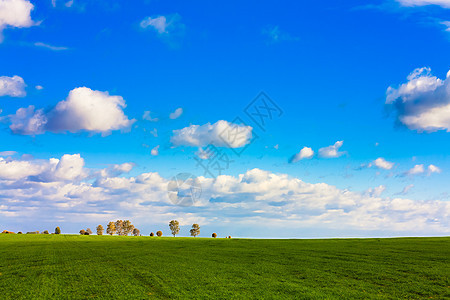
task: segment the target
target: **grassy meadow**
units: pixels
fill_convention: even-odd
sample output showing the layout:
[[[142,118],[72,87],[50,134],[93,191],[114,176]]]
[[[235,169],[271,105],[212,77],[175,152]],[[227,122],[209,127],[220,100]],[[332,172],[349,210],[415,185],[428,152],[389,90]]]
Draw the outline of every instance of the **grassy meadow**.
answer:
[[[349,239],[301,240],[222,239],[154,237],[84,236],[70,235],[14,235],[0,234],[0,299],[90,299],[94,298],[115,299],[144,299],[195,298],[240,299],[247,298],[262,299],[287,298],[306,299],[442,299],[450,297],[450,238]]]

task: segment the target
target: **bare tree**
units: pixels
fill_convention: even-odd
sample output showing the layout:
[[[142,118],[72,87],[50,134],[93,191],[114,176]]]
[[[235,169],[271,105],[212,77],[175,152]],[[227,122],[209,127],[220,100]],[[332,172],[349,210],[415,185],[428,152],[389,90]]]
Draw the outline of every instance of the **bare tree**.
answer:
[[[179,232],[180,231],[179,222],[177,220],[173,220],[169,222],[169,227],[171,231],[173,236],[175,237]]]
[[[111,235],[115,235],[114,234],[116,231],[115,223],[113,222],[109,222],[107,226],[107,234]]]
[[[98,225],[96,229],[97,233],[97,235],[103,235],[104,229],[102,225]]]
[[[194,224],[193,223],[192,228],[190,231],[191,236],[194,236],[195,237],[200,234],[200,226],[198,224]]]

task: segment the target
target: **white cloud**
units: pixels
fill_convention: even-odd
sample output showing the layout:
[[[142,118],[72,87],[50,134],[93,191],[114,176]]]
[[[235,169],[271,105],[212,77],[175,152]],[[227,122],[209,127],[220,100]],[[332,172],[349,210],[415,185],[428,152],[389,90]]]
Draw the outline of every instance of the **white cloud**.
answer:
[[[150,111],[144,111],[143,118],[142,116],[143,120],[151,121],[152,122],[156,122],[160,120],[157,118],[152,118],[152,115],[151,117],[152,112]]]
[[[427,169],[427,176],[429,176],[434,173],[439,173],[442,171],[437,166],[430,164],[425,170],[425,166],[422,164],[418,164],[420,165],[416,165],[412,168],[403,174],[404,175],[413,176],[415,175],[424,174]]]
[[[66,154],[60,159],[52,158],[47,161],[41,160],[6,160],[0,156],[0,180],[25,180],[44,182],[52,182],[70,180],[80,180],[86,177],[86,174],[84,168],[84,159],[78,154],[70,155]]]
[[[5,28],[10,27],[21,28],[30,27],[36,24],[31,18],[31,12],[34,8],[34,5],[30,1],[24,0],[0,0],[0,44],[3,40],[2,32]]]
[[[314,151],[311,149],[313,148],[305,147],[301,149],[300,152],[292,156],[289,160],[290,163],[294,163],[299,161],[303,159],[309,159],[313,157],[314,155]]]
[[[34,87],[38,90],[41,90],[45,88],[41,85],[37,85]]]
[[[22,97],[26,96],[26,94],[25,89],[26,85],[22,77],[16,75],[11,77],[5,76],[0,76],[0,96]]]
[[[122,130],[127,129],[133,124],[135,120],[129,120],[122,110],[126,107],[125,102],[121,96],[110,96],[108,92],[97,91],[84,87],[72,89],[69,94],[66,100],[59,102],[53,109],[46,113],[42,109],[34,111],[34,105],[27,108],[20,108],[15,115],[10,116],[11,123],[10,128],[14,133],[26,135],[34,135],[41,134],[47,131],[58,133],[68,131],[73,133],[82,131],[86,131],[96,133],[100,133],[104,136],[115,130]]]
[[[49,49],[55,51],[59,51],[68,50],[68,47],[56,46],[55,46],[40,42],[38,42],[34,43],[35,46],[44,48]]]
[[[394,163],[387,161],[383,158],[379,157],[381,158],[377,158],[373,163],[376,167],[383,169],[388,170],[392,169],[394,165]],[[373,165],[371,164],[370,164],[369,167]]]
[[[60,159],[38,160],[10,160],[0,159],[0,214],[4,223],[33,224],[37,219],[41,222],[60,220],[64,220],[66,228],[78,222],[99,224],[119,217],[132,219],[135,224],[166,224],[169,219],[177,218],[189,223],[193,220],[200,220],[201,224],[214,223],[216,227],[231,224],[243,232],[253,224],[260,224],[259,229],[265,236],[268,228],[276,227],[293,229],[281,234],[290,235],[294,232],[304,232],[311,228],[323,228],[327,232],[336,228],[350,232],[364,231],[368,235],[373,235],[374,230],[394,232],[398,234],[449,234],[449,222],[450,204],[446,201],[416,201],[399,198],[380,198],[383,186],[361,193],[342,190],[325,183],[311,184],[284,174],[276,174],[260,169],[254,169],[236,176],[221,175],[216,178],[199,177],[203,192],[193,205],[197,206],[194,214],[191,209],[173,205],[168,198],[167,188],[169,180],[162,177],[157,173],[145,173],[129,177],[119,177],[122,172],[131,170],[132,165],[117,165],[118,173],[110,172],[116,167],[112,167],[99,171],[83,168],[84,162],[79,155],[67,155]],[[86,174],[97,173],[99,178],[94,182]],[[147,219],[151,212],[152,220]]]
[[[443,130],[450,131],[450,70],[445,80],[432,76],[430,68],[417,68],[407,78],[408,82],[401,85],[397,88],[388,87],[387,91],[386,104],[391,106],[395,110],[397,114],[398,121],[412,130],[432,132],[439,130]]]
[[[183,113],[183,109],[181,108],[177,108],[174,112],[169,115],[170,120],[171,119],[175,119],[179,118],[182,114]]]
[[[386,190],[386,186],[382,185],[379,186],[374,188],[369,188],[366,192],[366,194],[372,197],[378,197]]]
[[[400,194],[405,195],[414,187],[414,184],[410,184],[406,186],[405,186],[402,191],[403,192],[398,193]]]
[[[441,173],[441,169],[438,167],[434,165],[430,164],[428,167],[428,173],[429,175],[433,173]]]
[[[252,136],[253,127],[249,126],[231,123],[223,120],[220,120],[213,124],[208,123],[204,125],[191,125],[182,129],[173,131],[173,135],[171,138],[171,143],[175,146],[190,146],[203,147],[209,145],[209,144],[220,147],[239,148],[244,146],[250,143]]]
[[[445,8],[450,8],[450,0],[397,0],[401,5],[409,7],[420,6],[432,5],[436,5],[441,6]]]
[[[1,153],[0,151],[0,156],[4,156],[2,157],[8,156],[12,156],[18,153],[15,151],[2,151]]]
[[[151,150],[151,155],[155,156],[159,155],[159,150],[160,146],[158,145]]]
[[[440,23],[440,24],[445,26],[445,31],[450,32],[450,21],[443,21],[441,22]]]
[[[339,148],[343,145],[343,141],[338,141],[333,145],[327,147],[321,148],[320,148],[318,152],[320,157],[329,158],[334,158],[339,157],[345,154],[347,152],[339,152]]]
[[[151,18],[153,17],[147,17],[142,20],[140,24],[141,27],[144,28],[151,27],[156,30],[159,34],[168,33],[167,28],[169,25],[167,20],[165,16],[158,16],[158,17]]]
[[[408,171],[405,173],[408,175],[415,175],[424,173],[424,165],[422,164],[418,165],[416,165]]]

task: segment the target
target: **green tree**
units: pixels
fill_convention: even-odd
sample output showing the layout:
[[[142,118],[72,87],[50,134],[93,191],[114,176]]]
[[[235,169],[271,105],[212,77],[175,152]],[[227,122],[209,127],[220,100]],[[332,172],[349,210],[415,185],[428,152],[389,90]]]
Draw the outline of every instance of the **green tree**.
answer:
[[[177,220],[173,220],[169,222],[169,227],[171,231],[173,236],[175,237],[179,232],[180,231],[179,222]]]
[[[198,224],[194,224],[193,223],[192,228],[190,231],[191,236],[194,236],[195,237],[200,234],[200,226]]]
[[[56,227],[55,230],[55,234],[61,234],[61,230],[60,227]]]
[[[103,235],[104,229],[102,225],[98,225],[96,229],[97,233],[97,235]]]
[[[113,234],[116,233],[116,229],[115,224],[114,222],[109,222],[107,226],[107,234],[111,235],[115,235]]]
[[[159,238],[160,237],[163,235],[162,231],[157,231],[156,234]]]
[[[140,230],[136,228],[134,228],[133,231],[133,235],[135,236],[139,236],[140,234]]]

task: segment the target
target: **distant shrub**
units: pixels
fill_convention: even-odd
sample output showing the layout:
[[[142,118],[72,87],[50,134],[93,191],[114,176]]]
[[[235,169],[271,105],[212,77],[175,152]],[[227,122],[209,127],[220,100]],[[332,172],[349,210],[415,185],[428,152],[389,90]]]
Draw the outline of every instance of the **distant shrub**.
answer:
[[[140,234],[140,230],[136,228],[134,228],[133,231],[133,235],[135,236],[139,236]]]
[[[229,239],[231,239],[231,236],[228,236]]]
[[[157,231],[156,234],[159,238],[160,237],[163,235],[162,231]]]
[[[215,234],[214,232],[212,235],[212,238],[216,238],[217,236],[216,232]]]
[[[154,233],[152,231],[150,234],[150,237],[153,237],[154,235]]]
[[[48,234],[50,233],[46,230],[41,233],[43,234]]]
[[[39,231],[35,231],[33,232],[27,232],[27,234],[39,234]]]
[[[88,234],[86,235],[92,235],[92,232],[90,228],[87,228],[86,231]]]
[[[6,234],[13,234],[15,233],[7,230],[5,230],[1,233]]]
[[[85,235],[86,231],[83,229],[79,231],[80,235]]]
[[[61,230],[60,227],[56,227],[55,230],[55,234],[61,234]]]
[[[23,233],[19,231],[17,234],[21,234]]]

